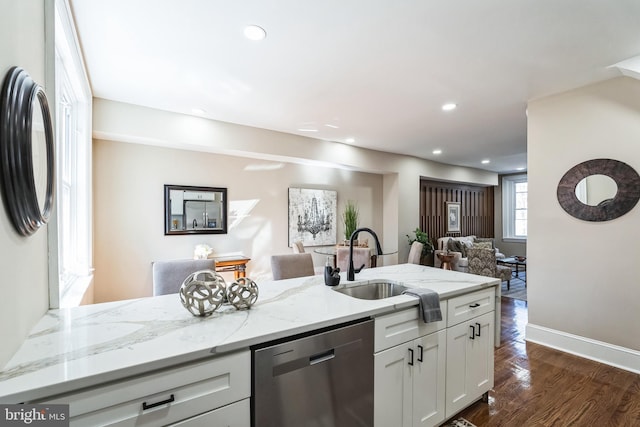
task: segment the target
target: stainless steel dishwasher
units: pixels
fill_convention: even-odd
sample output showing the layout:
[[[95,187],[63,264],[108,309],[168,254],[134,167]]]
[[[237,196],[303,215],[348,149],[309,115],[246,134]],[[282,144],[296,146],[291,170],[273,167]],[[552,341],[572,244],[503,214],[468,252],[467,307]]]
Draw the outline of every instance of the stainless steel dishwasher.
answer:
[[[254,349],[253,360],[252,426],[259,427],[373,427],[373,358],[374,324],[372,320],[366,320],[361,322],[323,331]]]

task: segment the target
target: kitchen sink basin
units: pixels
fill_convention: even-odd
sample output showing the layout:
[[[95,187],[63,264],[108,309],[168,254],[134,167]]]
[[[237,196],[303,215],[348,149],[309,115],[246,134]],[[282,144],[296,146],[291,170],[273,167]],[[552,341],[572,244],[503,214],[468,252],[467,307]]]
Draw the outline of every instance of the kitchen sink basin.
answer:
[[[390,281],[370,281],[368,282],[347,287],[335,288],[334,291],[359,299],[374,300],[387,298],[400,295],[408,288],[396,282]]]

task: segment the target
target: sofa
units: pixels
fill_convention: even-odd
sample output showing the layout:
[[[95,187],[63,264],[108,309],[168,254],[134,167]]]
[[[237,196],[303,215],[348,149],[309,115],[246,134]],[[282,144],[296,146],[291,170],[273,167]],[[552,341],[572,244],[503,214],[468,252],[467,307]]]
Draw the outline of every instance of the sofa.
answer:
[[[455,254],[451,264],[453,270],[464,272],[468,272],[468,259],[466,256],[466,249],[474,247],[479,248],[490,248],[496,251],[496,259],[500,259],[505,258],[505,255],[499,252],[499,249],[495,247],[495,243],[493,238],[480,238],[473,235],[468,236],[452,237],[449,236],[438,238],[434,254],[434,267],[441,268],[441,262],[437,254],[444,253]]]

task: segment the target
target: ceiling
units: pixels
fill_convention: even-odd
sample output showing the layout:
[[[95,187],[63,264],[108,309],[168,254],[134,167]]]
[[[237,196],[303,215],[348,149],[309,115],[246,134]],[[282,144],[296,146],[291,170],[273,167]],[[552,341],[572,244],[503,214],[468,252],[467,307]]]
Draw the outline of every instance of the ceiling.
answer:
[[[612,65],[640,54],[640,0],[327,0],[179,0],[70,0],[94,96],[192,115],[195,108],[205,110],[204,116],[212,119],[344,143],[353,138],[352,145],[504,173],[526,167],[526,113],[527,101],[623,74]],[[268,34],[263,41],[250,41],[242,33],[248,24],[260,25]],[[458,104],[454,111],[442,112],[441,105],[450,102]]]

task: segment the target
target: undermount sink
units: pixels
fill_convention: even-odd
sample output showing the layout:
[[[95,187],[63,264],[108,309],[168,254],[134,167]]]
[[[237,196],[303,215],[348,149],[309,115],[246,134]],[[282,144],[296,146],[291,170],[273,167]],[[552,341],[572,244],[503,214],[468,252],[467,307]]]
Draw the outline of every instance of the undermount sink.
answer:
[[[374,300],[387,298],[400,295],[408,288],[396,282],[390,281],[370,281],[368,282],[346,287],[334,288],[335,291],[356,298],[361,299]]]

